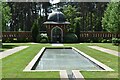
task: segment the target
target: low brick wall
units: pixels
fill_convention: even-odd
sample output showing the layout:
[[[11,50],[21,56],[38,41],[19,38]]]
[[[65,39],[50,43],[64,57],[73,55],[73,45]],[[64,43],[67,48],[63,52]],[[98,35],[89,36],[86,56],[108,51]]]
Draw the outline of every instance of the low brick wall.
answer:
[[[100,39],[113,39],[111,38],[117,36],[115,37],[120,38],[120,33],[117,33],[116,35],[112,33],[108,32],[80,32],[80,41],[94,40],[95,38],[95,40]],[[24,40],[28,41],[32,41],[32,35],[31,31],[26,31],[28,32],[2,32],[2,35],[1,34],[0,37],[2,36],[2,39],[4,41],[11,40],[15,40],[18,41],[16,40],[20,41]]]
[[[19,41],[32,41],[32,33],[30,32],[2,32],[2,41],[16,41],[14,40]]]

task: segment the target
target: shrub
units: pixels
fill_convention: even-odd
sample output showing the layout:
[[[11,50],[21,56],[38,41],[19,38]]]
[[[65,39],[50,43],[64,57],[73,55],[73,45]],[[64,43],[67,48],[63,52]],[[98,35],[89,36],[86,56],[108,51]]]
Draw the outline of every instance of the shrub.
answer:
[[[49,42],[48,37],[46,34],[41,34],[37,35],[37,39],[36,37],[37,42],[39,42],[44,43]]]
[[[36,40],[37,36],[39,33],[39,29],[37,23],[35,22],[32,27],[32,37],[34,42],[38,41]]]
[[[45,43],[49,42],[49,40],[47,34],[41,34],[41,38],[40,42]]]
[[[107,43],[111,43],[112,41],[113,40],[109,39],[108,38]]]
[[[36,42],[38,42],[39,43],[41,39],[41,35],[39,33],[36,38]]]
[[[73,42],[77,42],[78,38],[76,34],[72,33],[68,33],[64,38],[64,42],[68,42],[69,43]]]
[[[102,19],[102,23],[103,29],[104,29],[110,32],[116,32],[114,33],[119,32],[120,32],[120,25],[119,27],[120,23],[120,15],[119,17],[120,13],[120,10],[119,12],[120,9],[119,10],[120,7],[120,2],[110,2],[107,7],[105,12],[104,13],[104,17]]]
[[[112,38],[112,41],[113,45],[117,45],[117,47],[120,43],[120,39],[116,38]]]
[[[10,42],[15,43],[20,43],[27,42],[31,42],[31,39],[27,38],[10,38],[12,39],[8,38],[1,41],[7,43],[12,43]]]
[[[39,41],[42,43],[47,43],[48,41],[48,40],[44,38]]]
[[[100,42],[105,43],[107,42],[107,39],[104,39]]]
[[[6,40],[2,40],[2,42],[9,43],[12,41],[8,38]]]

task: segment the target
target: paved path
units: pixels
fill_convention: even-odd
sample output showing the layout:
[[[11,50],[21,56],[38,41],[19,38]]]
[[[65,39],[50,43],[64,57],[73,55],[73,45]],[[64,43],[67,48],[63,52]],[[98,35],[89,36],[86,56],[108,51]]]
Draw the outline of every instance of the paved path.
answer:
[[[20,47],[16,47],[12,49],[7,50],[3,52],[0,52],[0,59],[4,58],[17,52],[30,46],[18,46]]]
[[[99,50],[103,52],[105,52],[116,56],[120,56],[120,52],[108,49],[102,47],[96,46],[87,46],[94,49]]]
[[[52,46],[65,46],[62,44],[52,44]]]
[[[39,44],[37,43],[29,43],[32,44]]]

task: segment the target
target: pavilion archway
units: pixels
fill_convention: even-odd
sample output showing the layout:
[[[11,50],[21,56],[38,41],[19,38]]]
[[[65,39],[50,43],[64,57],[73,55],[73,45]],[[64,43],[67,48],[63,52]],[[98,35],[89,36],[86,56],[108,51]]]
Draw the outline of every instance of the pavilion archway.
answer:
[[[52,28],[51,33],[51,41],[54,42],[63,42],[63,31],[60,27],[56,26],[57,27]]]

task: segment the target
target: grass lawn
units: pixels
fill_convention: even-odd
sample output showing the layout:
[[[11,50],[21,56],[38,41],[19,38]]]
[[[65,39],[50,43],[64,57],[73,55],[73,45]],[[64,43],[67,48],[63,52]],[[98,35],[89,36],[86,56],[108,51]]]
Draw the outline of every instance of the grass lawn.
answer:
[[[15,47],[22,46],[20,45],[25,45],[27,43],[2,43],[0,49],[0,51],[3,51],[14,48]]]
[[[99,42],[98,44],[93,44],[87,43],[89,44],[65,44],[65,46],[71,46],[75,47],[88,55],[94,58],[108,66],[115,70],[116,71],[110,71],[112,72],[108,71],[104,72],[106,71],[102,72],[98,71],[99,72],[94,71],[90,72],[86,71],[81,71],[81,72],[86,79],[86,80],[90,80],[88,79],[92,80],[94,80],[90,78],[96,78],[96,80],[101,79],[99,80],[103,80],[103,79],[100,78],[104,78],[104,80],[106,80],[110,80],[105,78],[118,78],[118,74],[119,76],[118,71],[118,57],[115,56],[110,54],[106,53],[96,50],[92,49],[86,46],[95,45],[99,45]],[[105,43],[101,44],[100,45],[105,45],[103,44]],[[107,44],[108,46],[111,44]],[[119,59],[120,61],[120,56]],[[120,68],[120,65],[119,66]]]
[[[59,78],[59,72],[23,72],[24,69],[28,64],[40,50],[41,48],[45,46],[49,46],[49,44],[23,44],[29,46],[29,48],[27,48],[16,53],[12,55],[2,59],[2,73],[3,71],[2,76],[4,78]]]
[[[94,46],[99,46],[105,48],[113,50],[118,51],[118,46],[116,46],[110,43],[92,43],[94,44],[90,44]]]
[[[2,71],[3,69],[2,77],[5,78],[59,78],[60,76],[59,77],[59,72],[23,72],[24,69],[28,64],[40,50],[42,47],[47,46],[52,46],[49,44],[16,44],[17,46],[21,45],[25,45],[29,46],[29,47],[12,55],[7,57],[3,59],[2,60]],[[70,46],[75,47],[80,50],[87,54],[88,55],[94,58],[110,67],[116,71],[108,72],[100,72],[92,71],[94,72],[81,71],[81,72],[86,79],[87,80],[88,80],[91,78],[118,78],[118,57],[115,56],[110,54],[106,53],[93,49],[92,49],[86,46],[95,45],[105,45],[103,44],[95,44],[85,43],[83,44],[63,44],[66,46]],[[107,44],[108,46],[111,44]],[[106,79],[104,80],[108,80],[110,79]],[[94,80],[94,79],[90,79],[92,80]],[[14,43],[13,45],[15,45]]]

